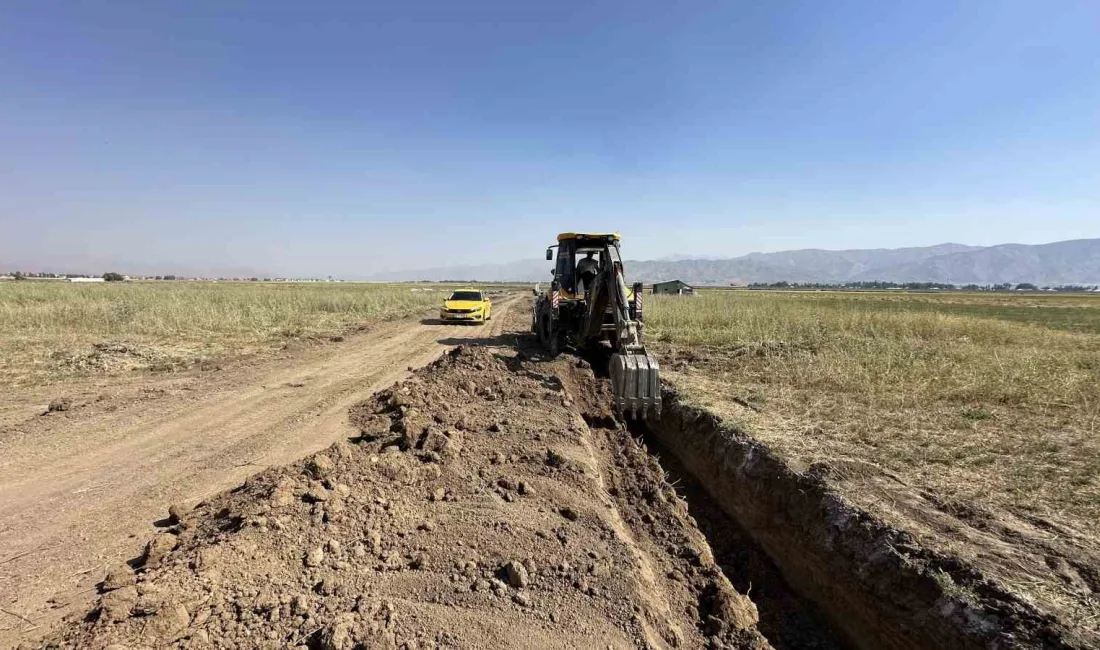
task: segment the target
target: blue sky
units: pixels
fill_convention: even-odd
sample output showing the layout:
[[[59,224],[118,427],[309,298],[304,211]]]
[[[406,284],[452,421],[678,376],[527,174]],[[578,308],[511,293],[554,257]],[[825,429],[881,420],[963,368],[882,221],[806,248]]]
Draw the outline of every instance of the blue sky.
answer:
[[[1100,235],[1100,5],[1094,2],[671,2],[664,1],[560,2],[178,2],[6,0],[0,7],[0,266],[123,264],[261,269],[275,273],[354,276],[395,269],[537,257],[560,229],[614,229],[623,232],[627,257],[652,258],[676,253],[721,256],[796,248],[896,247],[953,241],[970,244],[1035,243]]]

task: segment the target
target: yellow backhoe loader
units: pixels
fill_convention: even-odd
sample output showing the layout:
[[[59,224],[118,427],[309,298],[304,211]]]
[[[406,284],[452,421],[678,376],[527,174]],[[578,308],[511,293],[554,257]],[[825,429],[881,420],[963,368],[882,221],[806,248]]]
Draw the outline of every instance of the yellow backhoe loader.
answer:
[[[642,286],[640,282],[628,288],[625,281],[619,246],[621,237],[615,233],[563,233],[557,236],[558,243],[546,250],[546,260],[556,260],[549,291],[537,292],[532,317],[532,329],[552,356],[567,346],[584,351],[608,348],[612,351],[608,371],[612,384],[616,411],[625,417],[660,417],[661,405],[659,366],[655,357],[646,352],[643,342]]]

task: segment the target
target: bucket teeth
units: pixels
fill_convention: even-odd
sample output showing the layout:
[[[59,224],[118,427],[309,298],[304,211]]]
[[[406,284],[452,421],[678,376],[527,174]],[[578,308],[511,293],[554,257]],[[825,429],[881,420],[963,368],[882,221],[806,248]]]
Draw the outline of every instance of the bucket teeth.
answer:
[[[616,411],[625,416],[629,413],[631,418],[638,419],[640,413],[643,419],[651,415],[659,419],[661,412],[661,403],[659,365],[655,356],[644,352],[612,354],[609,371],[611,379]]]

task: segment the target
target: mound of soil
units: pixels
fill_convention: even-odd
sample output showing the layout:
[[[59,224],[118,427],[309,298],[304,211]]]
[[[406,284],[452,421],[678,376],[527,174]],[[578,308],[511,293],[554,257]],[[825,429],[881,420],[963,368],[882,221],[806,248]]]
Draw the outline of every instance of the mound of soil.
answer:
[[[766,648],[753,603],[737,592],[715,564],[709,547],[653,457],[608,413],[606,389],[580,363],[524,361],[503,350],[461,347],[397,386],[352,409],[351,417],[362,435],[292,465],[263,472],[186,512],[173,509],[174,524],[151,538],[141,559],[107,572],[95,609],[50,638],[50,647],[319,648]]]

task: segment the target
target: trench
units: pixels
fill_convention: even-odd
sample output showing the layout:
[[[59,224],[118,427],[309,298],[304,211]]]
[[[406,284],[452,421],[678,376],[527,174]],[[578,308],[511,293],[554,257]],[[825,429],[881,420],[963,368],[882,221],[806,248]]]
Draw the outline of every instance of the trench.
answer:
[[[845,648],[899,650],[934,648],[1079,648],[1046,620],[954,558],[941,556],[917,545],[911,536],[850,505],[820,477],[797,472],[765,446],[744,433],[724,427],[715,415],[682,403],[674,390],[664,387],[661,419],[627,425],[654,452],[710,543],[716,559],[736,588],[757,603],[760,630],[778,650]]]
[[[682,402],[675,390],[663,386],[661,419],[628,423],[630,433],[644,442],[685,502],[728,580],[757,605],[760,631],[778,650],[811,649],[889,650],[1039,648],[1054,650],[1088,647],[1075,642],[1056,623],[994,584],[965,562],[922,547],[907,531],[895,529],[846,501],[818,474],[797,472],[771,450],[747,434],[724,426],[715,415]],[[606,351],[581,353],[603,386],[590,400],[610,398]]]
[[[776,563],[765,551],[750,532],[713,497],[703,482],[668,448],[655,428],[643,421],[627,421],[627,429],[659,463],[669,482],[688,507],[688,511],[710,547],[716,563],[737,591],[749,597],[756,606],[759,618],[758,630],[776,650],[853,650],[859,647],[848,638],[842,628],[834,623],[823,608],[793,588]],[[587,361],[596,377],[609,384],[607,369],[610,350],[583,351],[580,356]],[[584,416],[590,427],[621,427],[614,418],[589,416]]]
[[[750,598],[756,606],[759,614],[759,630],[777,650],[850,650],[856,647],[817,604],[796,592],[789,584],[781,571],[754,538],[711,497],[704,485],[691,474],[671,451],[665,448],[652,429],[643,424],[632,423],[627,427],[635,437],[641,438],[651,453],[655,455],[677,493],[684,499],[690,514],[709,543],[716,562],[736,589]]]

